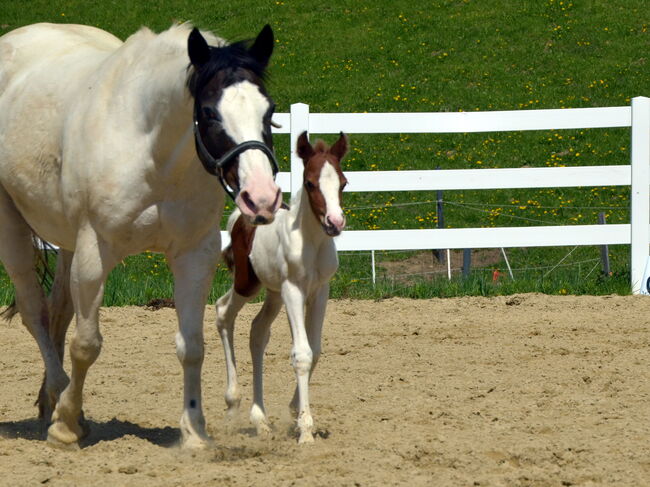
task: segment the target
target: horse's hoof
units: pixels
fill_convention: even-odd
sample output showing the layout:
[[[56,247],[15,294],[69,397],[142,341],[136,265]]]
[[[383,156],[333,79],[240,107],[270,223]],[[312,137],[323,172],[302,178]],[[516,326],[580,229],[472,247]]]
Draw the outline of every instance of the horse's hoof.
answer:
[[[184,437],[181,444],[181,448],[187,450],[203,450],[208,449],[214,445],[214,441],[209,437],[203,438],[196,436]]]
[[[78,442],[68,443],[64,443],[48,435],[47,442],[49,446],[60,450],[67,451],[79,451],[80,449]]]
[[[301,432],[299,437],[298,444],[304,445],[307,444],[313,444],[314,442],[314,438],[313,434],[309,431],[307,432]]]
[[[67,451],[75,451],[80,449],[77,438],[73,433],[63,433],[59,430],[63,428],[52,429],[57,425],[53,423],[48,430],[47,441],[48,445],[55,448]]]
[[[84,435],[84,428],[78,424],[76,428],[70,429],[66,424],[61,421],[55,421],[48,429],[47,442],[53,446],[65,449],[74,449],[72,450],[79,449],[78,442]],[[86,426],[85,434],[87,434],[88,430]]]

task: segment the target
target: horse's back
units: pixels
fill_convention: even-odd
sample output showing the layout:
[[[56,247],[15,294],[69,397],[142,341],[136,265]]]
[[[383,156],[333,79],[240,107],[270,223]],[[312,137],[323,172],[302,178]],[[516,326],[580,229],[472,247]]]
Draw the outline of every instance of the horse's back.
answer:
[[[85,25],[40,23],[21,27],[0,37],[0,95],[14,76],[30,68],[43,60],[54,62],[59,58],[68,54],[73,50],[79,50],[87,48],[101,52],[112,52],[120,46],[122,41],[113,35],[101,29]]]

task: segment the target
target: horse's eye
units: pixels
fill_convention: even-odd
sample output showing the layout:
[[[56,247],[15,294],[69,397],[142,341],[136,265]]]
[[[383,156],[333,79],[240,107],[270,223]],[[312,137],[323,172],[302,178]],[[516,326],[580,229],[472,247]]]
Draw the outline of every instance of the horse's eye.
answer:
[[[340,191],[342,191],[347,187],[348,183],[347,181],[343,181],[340,186]]]
[[[218,120],[218,116],[215,110],[210,107],[203,107],[203,114],[205,118],[209,121],[214,121]]]
[[[311,191],[315,189],[315,185],[310,181],[306,181],[305,184],[306,189],[309,191]]]

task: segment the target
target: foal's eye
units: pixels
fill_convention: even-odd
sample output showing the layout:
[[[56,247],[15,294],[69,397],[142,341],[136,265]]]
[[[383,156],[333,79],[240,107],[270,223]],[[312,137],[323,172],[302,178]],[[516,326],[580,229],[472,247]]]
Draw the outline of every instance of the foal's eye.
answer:
[[[340,185],[340,191],[342,191],[347,187],[348,183],[349,182],[345,181]]]
[[[315,189],[315,185],[310,181],[306,181],[305,184],[306,189],[309,191],[311,191]]]

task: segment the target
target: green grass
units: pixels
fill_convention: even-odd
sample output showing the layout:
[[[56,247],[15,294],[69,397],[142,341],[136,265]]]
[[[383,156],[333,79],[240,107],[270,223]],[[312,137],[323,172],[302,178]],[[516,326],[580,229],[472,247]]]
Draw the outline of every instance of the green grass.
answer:
[[[268,86],[280,111],[287,112],[292,102],[307,102],[312,112],[468,111],[628,105],[633,96],[650,95],[650,73],[647,60],[650,42],[645,0],[552,0],[505,2],[493,0],[416,2],[397,0],[347,2],[334,0],[317,5],[306,1],[162,1],[154,2],[116,1],[0,0],[0,33],[37,21],[85,23],[104,28],[124,38],[144,24],[159,32],[175,21],[190,20],[231,40],[254,36],[266,21],[272,24],[277,39]],[[541,167],[629,163],[629,129],[470,134],[406,135],[351,135],[352,148],[344,167],[349,170],[399,170],[440,168]],[[573,251],[561,266],[545,276],[546,271],[568,255],[570,248],[509,249],[509,259],[516,270],[514,281],[491,282],[490,270],[477,270],[469,281],[423,278],[398,285],[380,273],[376,288],[369,283],[369,255],[341,256],[341,268],[332,284],[332,295],[373,298],[389,294],[423,297],[462,294],[494,294],[526,291],[599,294],[629,292],[629,247],[618,246],[610,248],[613,276],[606,279],[576,263],[597,259],[600,249],[584,246]],[[447,228],[596,223],[598,212],[605,211],[609,223],[629,222],[629,188],[607,187],[488,191],[445,191],[445,221]],[[437,224],[434,192],[345,194],[350,229],[430,228]],[[142,303],[153,297],[171,297],[172,279],[159,257],[144,255],[128,259],[111,274],[106,293],[106,304]],[[277,136],[276,146],[282,169],[288,170],[288,137]],[[229,278],[222,269],[216,273],[214,297],[225,289]],[[12,294],[5,275],[0,275],[0,304]],[[400,259],[409,254],[379,254],[379,259]]]

